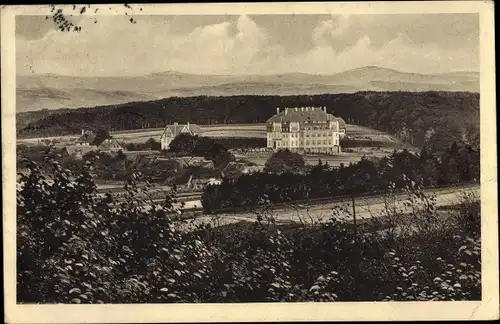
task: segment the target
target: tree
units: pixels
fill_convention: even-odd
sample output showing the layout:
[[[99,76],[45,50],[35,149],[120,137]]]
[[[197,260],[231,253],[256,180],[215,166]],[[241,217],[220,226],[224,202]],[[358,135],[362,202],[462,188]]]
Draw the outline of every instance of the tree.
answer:
[[[153,138],[151,138],[146,141],[145,145],[148,150],[160,150],[161,148],[161,143],[157,141]]]
[[[283,150],[275,153],[265,162],[264,172],[279,174],[288,173],[302,173],[305,169],[305,163],[304,159],[300,154],[292,152],[288,150]]]
[[[180,134],[174,138],[171,142],[169,146],[169,150],[172,152],[176,153],[180,153],[193,154],[195,151],[195,149],[199,140],[198,136],[194,136],[189,134]]]
[[[102,144],[103,142],[111,137],[107,129],[101,128],[100,128],[96,131],[96,135],[94,139],[91,144],[94,145],[98,146]]]

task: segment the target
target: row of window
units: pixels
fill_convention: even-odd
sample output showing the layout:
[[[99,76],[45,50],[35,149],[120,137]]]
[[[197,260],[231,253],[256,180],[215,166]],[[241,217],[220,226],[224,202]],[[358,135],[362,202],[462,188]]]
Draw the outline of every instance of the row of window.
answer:
[[[324,141],[318,140],[311,140],[313,141],[306,140],[305,143],[306,146],[313,145],[332,145],[332,140],[322,140]],[[291,146],[298,146],[300,142],[300,145],[303,145],[304,143],[303,141],[297,142],[299,141],[290,141]],[[284,141],[283,143],[283,147],[287,147],[289,142],[288,141]],[[275,146],[280,147],[280,143],[278,141]],[[337,145],[337,141],[333,141],[334,145]],[[268,144],[272,144],[271,142]]]
[[[333,132],[327,132],[329,133],[324,132],[326,133],[318,133],[320,134],[314,133],[304,133],[304,136],[307,137],[328,137],[333,135]],[[286,133],[284,134],[277,134],[271,133],[271,138],[275,138],[288,137]],[[300,133],[290,133],[289,136],[291,138],[298,138],[300,137]]]
[[[309,134],[311,133],[305,133],[305,137],[310,137],[308,136],[315,137],[319,137],[323,136],[324,137],[331,136],[334,134],[331,132],[327,132],[329,133],[318,133],[320,134],[313,133]]]

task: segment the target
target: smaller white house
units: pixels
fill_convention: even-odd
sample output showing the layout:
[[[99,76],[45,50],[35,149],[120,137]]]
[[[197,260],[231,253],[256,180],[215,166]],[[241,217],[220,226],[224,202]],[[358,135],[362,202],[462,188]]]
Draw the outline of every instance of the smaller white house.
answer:
[[[115,140],[113,139],[106,139],[105,141],[98,146],[98,150],[102,152],[116,153],[116,152],[120,151],[124,151],[123,147]]]
[[[97,152],[98,150],[97,146],[94,145],[84,144],[77,145],[79,144],[75,145],[69,145],[65,147],[65,149],[68,154],[68,155],[72,155],[77,159],[82,159],[85,154],[92,152]]]
[[[195,124],[191,124],[188,122],[185,124],[179,124],[176,122],[172,125],[167,125],[164,130],[162,134],[160,139],[161,145],[161,150],[168,150],[171,142],[176,137],[181,134],[199,135],[202,132],[200,127]]]

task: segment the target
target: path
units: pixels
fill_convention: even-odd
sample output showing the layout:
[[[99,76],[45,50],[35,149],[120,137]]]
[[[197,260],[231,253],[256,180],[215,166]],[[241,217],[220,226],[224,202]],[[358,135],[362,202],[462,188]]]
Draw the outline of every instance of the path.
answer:
[[[272,210],[272,214],[278,222],[301,222],[301,220],[306,223],[317,222],[326,222],[330,217],[334,208],[347,208],[351,213],[352,209],[351,199],[341,201],[307,206],[303,204],[295,206],[291,203],[286,207],[282,207]],[[357,220],[368,219],[374,217],[381,217],[385,208],[384,199],[380,197],[356,198],[356,216]],[[450,206],[459,203],[461,195],[467,193],[472,194],[476,197],[479,197],[480,191],[479,185],[462,188],[443,189],[436,192],[435,197],[435,203],[436,207]],[[220,226],[241,221],[256,221],[256,214],[252,212],[242,212],[240,213],[229,213],[219,214],[215,216],[209,215],[200,216],[193,220],[192,224],[198,224],[212,222],[217,218],[219,227]],[[409,211],[409,208],[403,205],[408,199],[401,199],[396,202],[396,206],[404,211]],[[426,190],[427,194],[433,192],[433,190]]]

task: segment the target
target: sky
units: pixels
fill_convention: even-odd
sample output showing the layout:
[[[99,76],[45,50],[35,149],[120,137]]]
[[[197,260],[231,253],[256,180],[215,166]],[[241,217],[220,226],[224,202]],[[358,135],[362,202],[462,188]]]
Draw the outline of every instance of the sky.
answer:
[[[175,16],[171,15],[135,16],[136,24],[129,23],[130,15],[97,16],[97,20],[90,16],[68,17],[83,28],[80,32],[61,32],[56,29],[53,21],[42,16],[16,16],[16,67],[18,75],[44,74],[49,73],[76,76],[135,76],[167,71],[198,74],[271,74],[294,73],[331,74],[365,66],[378,66],[408,72],[428,74],[461,71],[479,71],[479,14],[420,14],[366,15],[265,15],[199,16],[193,15]]]

